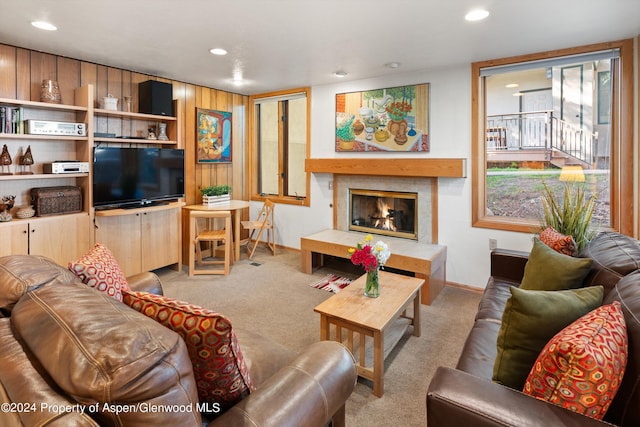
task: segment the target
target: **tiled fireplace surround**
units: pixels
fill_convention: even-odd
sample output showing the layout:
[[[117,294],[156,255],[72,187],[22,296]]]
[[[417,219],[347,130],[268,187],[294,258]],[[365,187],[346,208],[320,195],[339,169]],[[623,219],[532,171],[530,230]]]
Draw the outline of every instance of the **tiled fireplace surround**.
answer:
[[[417,193],[418,224],[417,241],[423,243],[434,243],[434,201],[433,192],[438,190],[434,184],[435,178],[414,178],[383,176],[349,175],[336,175],[334,179],[335,202],[334,207],[335,229],[349,231],[349,190],[353,189]]]

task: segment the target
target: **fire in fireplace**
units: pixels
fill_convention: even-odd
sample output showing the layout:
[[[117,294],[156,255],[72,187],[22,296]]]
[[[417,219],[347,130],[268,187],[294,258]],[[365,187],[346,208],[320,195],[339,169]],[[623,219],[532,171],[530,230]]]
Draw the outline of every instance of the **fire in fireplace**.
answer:
[[[385,191],[378,191],[354,189],[349,189],[349,213],[350,217],[349,230],[360,231],[406,238],[417,240],[417,193],[412,193]]]

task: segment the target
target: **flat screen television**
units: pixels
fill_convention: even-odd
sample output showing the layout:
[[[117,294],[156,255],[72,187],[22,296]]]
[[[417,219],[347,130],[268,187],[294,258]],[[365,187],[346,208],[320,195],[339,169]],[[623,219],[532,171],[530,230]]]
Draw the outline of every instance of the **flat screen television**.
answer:
[[[94,151],[93,162],[93,204],[96,209],[125,208],[132,208],[167,202],[184,196],[184,149],[162,148],[96,147]]]

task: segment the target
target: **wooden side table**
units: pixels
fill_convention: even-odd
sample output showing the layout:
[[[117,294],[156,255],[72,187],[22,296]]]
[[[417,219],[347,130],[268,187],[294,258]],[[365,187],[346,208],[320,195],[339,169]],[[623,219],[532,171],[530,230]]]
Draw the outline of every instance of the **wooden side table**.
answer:
[[[386,272],[382,270],[379,274],[381,291],[379,298],[368,298],[363,295],[366,275],[361,276],[339,292],[314,308],[320,315],[320,339],[342,342],[351,352],[356,360],[358,375],[373,382],[373,394],[380,398],[384,392],[384,359],[396,345],[403,333],[396,333],[394,339],[385,344],[385,334],[396,322],[405,327],[413,325],[413,335],[417,337],[421,336],[420,317],[420,295],[423,279]],[[367,342],[373,343],[373,357],[367,357]],[[407,317],[406,310],[413,302],[413,317]],[[343,336],[343,328],[346,332],[346,340]],[[354,341],[354,335],[359,335],[358,339]]]
[[[210,206],[206,205],[190,205],[184,206],[184,209],[189,210],[212,211],[223,211],[228,210],[232,212],[233,219],[234,247],[234,256],[235,260],[240,260],[240,211],[244,209],[248,209],[250,205],[249,201],[239,200],[230,200],[229,202]]]

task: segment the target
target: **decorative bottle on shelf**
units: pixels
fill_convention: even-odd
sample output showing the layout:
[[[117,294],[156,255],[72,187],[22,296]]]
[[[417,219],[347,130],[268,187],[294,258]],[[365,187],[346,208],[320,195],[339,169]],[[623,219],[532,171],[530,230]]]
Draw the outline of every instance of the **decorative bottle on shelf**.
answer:
[[[42,80],[40,95],[40,101],[42,102],[60,104],[61,102],[61,95],[59,87],[57,81],[48,79]]]
[[[166,130],[167,124],[165,123],[160,123],[159,126],[159,134],[157,138],[158,140],[167,141],[169,140],[168,135],[167,137]]]

